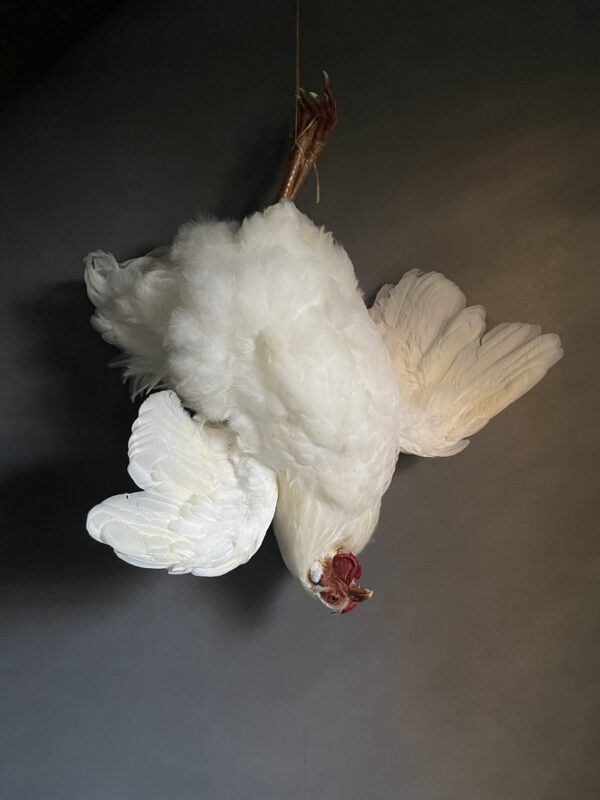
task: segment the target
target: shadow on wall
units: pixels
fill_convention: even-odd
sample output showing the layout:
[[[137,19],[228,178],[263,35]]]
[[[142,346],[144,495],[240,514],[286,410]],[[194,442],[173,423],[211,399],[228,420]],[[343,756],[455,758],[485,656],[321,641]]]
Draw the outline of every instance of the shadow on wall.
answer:
[[[87,509],[106,497],[134,487],[127,473],[127,443],[131,425],[136,413],[118,371],[106,367],[117,351],[104,343],[88,324],[91,308],[82,282],[73,281],[50,288],[31,302],[17,308],[18,325],[32,343],[27,368],[43,373],[45,391],[35,398],[34,412],[45,427],[52,430],[61,444],[59,457],[29,466],[4,477],[0,485],[0,511],[3,522],[0,575],[5,605],[44,603],[116,603],[116,598],[129,587],[161,578],[156,573],[131,567],[118,560],[111,550],[91,540],[84,529]],[[218,579],[170,578],[181,582],[182,591],[189,591],[191,581],[199,595],[198,604],[215,604],[224,620],[236,625],[258,623],[286,572],[273,535],[268,535],[259,553],[246,565]]]
[[[97,338],[89,324],[90,306],[82,283],[69,281],[46,290],[32,301],[17,307],[17,330],[29,345],[28,359],[21,367],[41,377],[41,389],[33,399],[32,408],[36,425],[53,433],[59,454],[56,459],[30,465],[4,477],[0,490],[0,504],[5,533],[2,539],[2,585],[61,583],[89,587],[91,579],[108,579],[116,570],[107,554],[89,545],[83,527],[87,508],[105,492],[113,493],[126,467],[124,448],[133,413],[117,374],[106,370],[111,349]]]
[[[115,592],[158,577],[154,572],[134,568],[119,561],[110,549],[90,540],[85,531],[85,516],[90,507],[107,497],[134,488],[127,474],[127,440],[137,409],[131,404],[119,371],[106,368],[118,352],[103,342],[88,323],[92,309],[82,279],[52,286],[16,308],[18,335],[29,344],[30,356],[22,367],[42,376],[42,389],[33,400],[33,411],[40,425],[53,432],[60,443],[59,456],[5,475],[0,485],[0,511],[4,525],[0,574],[6,603],[31,602],[42,595],[45,602],[90,602],[91,594],[114,602]],[[281,559],[274,536],[269,532],[260,550],[248,564],[218,579],[177,578],[185,592],[191,581],[200,601],[217,604],[225,619],[234,624],[257,624],[287,573]],[[291,143],[288,124],[282,121],[250,136],[236,167],[228,178],[222,200],[216,204],[216,216],[238,220],[274,201],[276,176],[281,174]],[[139,249],[138,255],[154,248],[156,243]]]

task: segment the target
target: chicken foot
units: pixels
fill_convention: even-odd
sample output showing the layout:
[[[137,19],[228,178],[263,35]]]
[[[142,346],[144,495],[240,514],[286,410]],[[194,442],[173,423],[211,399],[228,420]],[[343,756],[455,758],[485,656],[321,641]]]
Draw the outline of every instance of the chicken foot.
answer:
[[[332,93],[328,74],[324,71],[324,90],[322,96],[300,89],[296,98],[297,108],[295,139],[291,157],[275,201],[293,200],[310,172],[316,165],[317,159],[337,124],[337,115],[336,102]]]

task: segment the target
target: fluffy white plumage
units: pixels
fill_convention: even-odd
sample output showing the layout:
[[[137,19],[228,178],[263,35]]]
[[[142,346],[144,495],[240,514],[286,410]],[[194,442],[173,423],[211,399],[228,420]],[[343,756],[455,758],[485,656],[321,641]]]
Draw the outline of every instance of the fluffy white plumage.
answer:
[[[333,238],[287,202],[281,202],[239,224],[204,219],[183,226],[171,247],[119,266],[111,255],[99,252],[88,255],[85,275],[89,296],[97,309],[93,323],[106,340],[124,349],[126,373],[140,392],[165,384],[197,415],[193,423],[170,394],[152,395],[142,407],[130,445],[131,474],[145,492],[139,511],[150,534],[139,534],[128,515],[131,503],[120,498],[106,501],[91,512],[87,529],[133,563],[215,575],[200,543],[206,535],[217,548],[220,523],[216,499],[222,489],[254,513],[253,523],[267,528],[276,502],[266,487],[269,475],[276,475],[278,491],[275,530],[285,563],[307,588],[318,590],[310,575],[323,574],[317,567],[339,551],[359,553],[368,541],[377,522],[381,498],[389,485],[399,450],[429,456],[454,454],[493,416],[534,385],[562,354],[558,336],[541,336],[538,327],[518,324],[499,326],[482,337],[485,325],[482,307],[465,308],[464,294],[441,274],[408,272],[396,287],[384,286],[369,313],[365,307],[349,257]],[[209,535],[200,516],[182,548],[176,538],[195,503],[180,488],[195,496],[195,478],[214,487]],[[238,560],[222,558],[220,571],[246,561],[262,540],[253,526],[251,547]],[[251,465],[265,485],[253,484],[234,465]],[[198,420],[212,424],[210,443]],[[166,450],[166,461],[154,460],[155,452]],[[166,508],[154,506],[157,491]],[[265,513],[258,513],[262,488]],[[163,428],[163,412],[173,423]],[[222,471],[225,450],[229,466]],[[222,524],[224,540],[231,531]],[[164,518],[165,538],[159,534]],[[150,456],[143,449],[149,440]]]

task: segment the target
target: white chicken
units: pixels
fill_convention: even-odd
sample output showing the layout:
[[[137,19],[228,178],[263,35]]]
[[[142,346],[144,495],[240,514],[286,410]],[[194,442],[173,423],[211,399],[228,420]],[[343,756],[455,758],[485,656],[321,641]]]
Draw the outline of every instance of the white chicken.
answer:
[[[315,225],[291,202],[335,125],[335,104],[327,80],[324,96],[300,93],[296,145],[276,204],[237,223],[206,219],[184,224],[171,246],[119,265],[109,253],[95,252],[87,256],[85,276],[89,297],[97,309],[92,322],[105,339],[124,350],[125,375],[132,379],[135,393],[168,387],[149,396],[141,406],[129,443],[129,473],[141,491],[110,498],[89,511],[87,531],[130,564],[204,576],[220,575],[249,560],[260,546],[271,521],[285,564],[302,585],[331,611],[345,613],[373,594],[358,583],[362,572],[357,557],[370,539],[400,451],[425,456],[446,456],[459,452],[491,418],[535,385],[562,354],[559,338],[527,323],[502,324],[485,334],[485,311],[479,306],[467,308],[463,293],[440,273],[407,272],[397,286],[382,287],[371,310],[366,309],[349,256],[331,235]]]

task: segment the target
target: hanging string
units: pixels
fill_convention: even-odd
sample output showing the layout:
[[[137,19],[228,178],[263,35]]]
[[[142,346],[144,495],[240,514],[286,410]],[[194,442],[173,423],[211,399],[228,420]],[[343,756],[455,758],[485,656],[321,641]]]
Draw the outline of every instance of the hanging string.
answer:
[[[294,142],[296,147],[299,147],[298,114],[298,104],[300,92],[300,4],[301,0],[296,0],[295,38],[295,109],[294,132]],[[318,169],[315,161],[313,168],[316,182],[315,191],[315,200],[316,204],[320,204],[320,183]]]
[[[295,70],[295,112],[294,135],[295,143],[298,138],[298,105],[300,85],[300,0],[296,0],[296,20],[295,33],[296,47]]]

